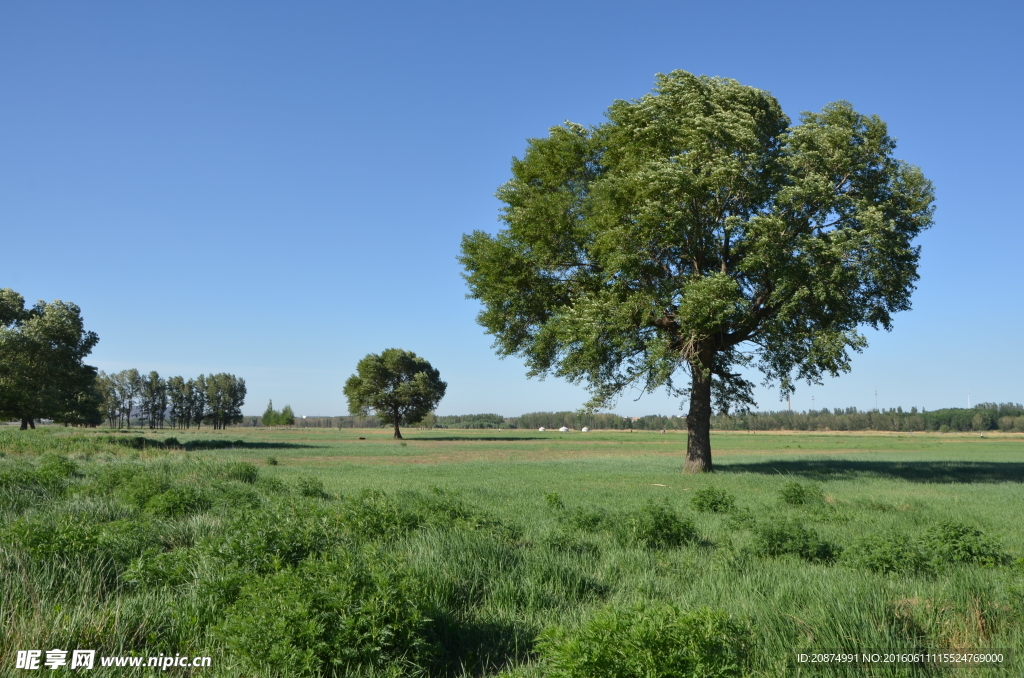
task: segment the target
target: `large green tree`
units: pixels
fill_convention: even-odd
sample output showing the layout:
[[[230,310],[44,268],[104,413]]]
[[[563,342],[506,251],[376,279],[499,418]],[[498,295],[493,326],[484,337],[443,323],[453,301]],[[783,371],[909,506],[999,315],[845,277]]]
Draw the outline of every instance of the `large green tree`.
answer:
[[[713,409],[752,405],[752,386],[737,369],[754,366],[786,395],[800,379],[813,383],[850,369],[850,353],[866,346],[860,327],[891,329],[891,314],[909,308],[920,254],[912,240],[932,223],[933,188],[918,168],[893,157],[895,143],[880,118],[857,113],[847,102],[832,103],[818,113],[804,113],[794,126],[770,93],[724,79],[675,72],[658,76],[655,91],[639,99],[612,103],[604,123],[589,128],[569,122],[551,129],[548,137],[529,140],[524,158],[512,160],[512,179],[498,190],[506,228],[495,235],[480,231],[464,236],[461,257],[471,297],[483,302],[478,320],[493,337],[499,355],[523,357],[532,376],[552,374],[590,387],[592,408],[606,407],[627,388],[649,391],[663,387],[689,400],[686,471],[711,471],[710,418]]]
[[[356,372],[346,382],[344,388],[350,414],[365,416],[371,414],[394,426],[394,439],[401,439],[400,425],[411,425],[417,423],[433,410],[444,396],[447,384],[440,379],[439,371],[433,368],[428,361],[409,351],[394,348],[385,350],[380,354],[369,354],[357,363]]]
[[[82,363],[99,340],[96,334],[85,330],[79,306],[58,300],[51,303],[40,301],[31,308],[25,308],[23,296],[8,288],[0,290],[0,417],[21,419],[21,429],[34,428],[36,419],[50,418],[67,423],[94,424],[98,417],[100,398],[96,384],[97,368]]]

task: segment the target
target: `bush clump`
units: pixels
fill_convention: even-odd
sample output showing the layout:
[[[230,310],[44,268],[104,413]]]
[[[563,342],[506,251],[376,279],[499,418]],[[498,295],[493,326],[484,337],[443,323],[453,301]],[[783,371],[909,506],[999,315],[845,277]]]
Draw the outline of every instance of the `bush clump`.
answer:
[[[851,565],[884,574],[920,574],[932,572],[935,564],[916,539],[910,538],[905,534],[892,533],[864,538],[858,541],[844,553],[844,557]]]
[[[235,480],[249,484],[255,484],[259,479],[259,472],[256,466],[250,463],[238,462],[229,465],[227,469],[226,474],[229,479]]]
[[[980,530],[956,521],[944,521],[926,530],[922,536],[916,538],[899,532],[859,540],[849,551],[849,562],[853,565],[884,574],[930,574],[943,565],[960,564],[972,564],[991,567],[1008,564],[1012,559],[1010,555],[1003,551],[999,543],[986,535]]]
[[[700,512],[715,513],[729,513],[736,509],[735,497],[725,490],[712,487],[705,487],[696,491],[691,499],[691,507],[695,510]]]
[[[298,479],[297,483],[297,487],[299,494],[305,497],[321,499],[326,499],[330,497],[325,490],[323,483],[319,479],[309,476],[303,476]]]
[[[298,676],[341,676],[374,674],[401,675],[422,671],[435,649],[427,640],[428,624],[410,579],[399,569],[375,556],[345,550],[332,551],[328,557],[306,561],[296,568],[279,571],[245,585],[237,601],[228,609],[224,620],[214,632],[253,673]]]
[[[978,529],[956,521],[943,521],[926,531],[922,540],[922,547],[929,552],[935,562],[945,564],[967,563],[988,566],[1004,565],[1010,562],[1011,557],[1003,551],[999,543]]]
[[[596,532],[601,530],[605,526],[611,522],[608,513],[602,509],[588,509],[581,507],[577,507],[568,514],[565,520],[567,526],[573,529],[586,532]]]
[[[241,568],[263,573],[275,571],[283,567],[296,566],[304,560],[325,552],[348,541],[346,526],[342,518],[324,507],[310,502],[295,502],[277,501],[251,512],[245,512],[231,517],[225,524],[221,534],[208,537],[204,542],[204,548],[222,561]]]
[[[833,562],[839,554],[839,548],[821,539],[815,531],[794,520],[785,520],[777,523],[765,523],[757,526],[754,531],[754,549],[761,555],[770,556],[795,555],[809,562]]]
[[[579,628],[571,631],[558,627],[550,628],[541,633],[538,648],[552,678],[731,678],[743,675],[749,650],[749,630],[723,612],[704,608],[689,613],[667,604],[647,607],[640,606],[629,608],[607,607],[599,611]]]
[[[66,474],[44,467],[35,468],[25,463],[4,461],[0,467],[0,507],[19,511],[31,504],[47,498],[56,498],[64,495],[68,485]]]
[[[96,559],[124,566],[148,549],[158,548],[160,543],[158,530],[151,522],[136,519],[97,522],[94,517],[83,513],[50,511],[29,516],[24,516],[10,523],[0,534],[0,542],[27,553],[40,560],[57,558],[63,560]]]
[[[196,564],[198,558],[195,549],[178,548],[165,552],[151,551],[144,553],[129,565],[122,577],[123,580],[142,589],[180,586],[194,581]]]
[[[78,471],[77,465],[71,460],[66,457],[55,454],[46,454],[41,458],[38,470],[40,475],[55,478],[59,478],[63,479],[72,477],[76,475]]]
[[[159,517],[166,518],[180,517],[202,512],[210,509],[212,502],[207,493],[194,486],[181,484],[172,486],[164,492],[153,496],[145,503],[145,511]]]
[[[566,507],[563,501],[558,493],[553,492],[551,493],[545,493],[544,498],[549,508],[555,511],[564,511]]]
[[[624,522],[625,535],[629,540],[651,549],[661,549],[674,548],[694,541],[699,537],[693,521],[681,517],[667,505],[649,503],[633,514],[626,514]]]
[[[780,497],[784,503],[795,506],[815,503],[822,500],[823,494],[821,488],[811,484],[803,484],[796,481],[789,481],[782,485],[780,489]]]
[[[161,474],[143,472],[123,466],[120,473],[112,473],[110,478],[103,479],[113,485],[113,495],[122,502],[139,509],[144,509],[150,500],[156,496],[170,489],[171,485],[169,478]]]

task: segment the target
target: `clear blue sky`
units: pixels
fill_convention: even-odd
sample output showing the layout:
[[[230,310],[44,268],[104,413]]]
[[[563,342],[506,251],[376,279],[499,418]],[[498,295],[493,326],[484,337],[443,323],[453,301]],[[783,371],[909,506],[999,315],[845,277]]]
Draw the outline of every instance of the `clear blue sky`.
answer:
[[[914,310],[897,316],[893,333],[874,334],[849,375],[796,392],[793,408],[852,406],[896,406],[964,406],[967,400],[1024,401],[1021,193],[1024,177],[1022,9],[1018,3],[823,2],[530,2],[510,3],[7,2],[0,9],[0,283],[34,299],[75,301],[101,339],[92,361],[107,372],[132,367],[168,375],[228,371],[248,380],[247,414],[261,412],[268,399],[307,415],[345,413],[342,384],[362,355],[394,346],[415,350],[436,365],[450,385],[441,414],[575,409],[586,399],[582,390],[555,379],[528,381],[518,360],[498,360],[475,319],[455,258],[463,232],[498,228],[495,192],[528,139],[565,120],[596,124],[613,99],[639,97],[651,89],[655,73],[679,69],[731,78],[773,92],[791,117],[841,98],[883,118],[899,141],[898,156],[923,168],[938,190],[936,225],[925,236]],[[678,404],[661,395],[632,398],[619,402],[620,414],[678,413]],[[761,408],[780,408],[776,393],[759,391]]]

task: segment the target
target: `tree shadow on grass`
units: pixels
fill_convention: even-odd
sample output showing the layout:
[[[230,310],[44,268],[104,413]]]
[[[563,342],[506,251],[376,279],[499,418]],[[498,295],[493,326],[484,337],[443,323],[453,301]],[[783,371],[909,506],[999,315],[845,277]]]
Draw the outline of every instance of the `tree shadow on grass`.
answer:
[[[207,440],[192,440],[179,445],[188,451],[197,450],[240,449],[271,450],[276,449],[309,449],[323,447],[315,445],[279,442],[259,442],[237,441]]]
[[[406,440],[430,441],[516,441],[539,440],[554,440],[557,438],[542,436],[490,436],[482,435],[480,436],[451,436],[435,437],[433,436],[420,438],[412,437],[407,437]]]
[[[438,612],[434,615],[432,630],[436,640],[441,647],[441,655],[437,657],[434,668],[436,675],[452,678],[456,677],[492,675],[528,659],[532,651],[536,630],[513,622],[457,621],[445,613]]]
[[[139,450],[155,449],[172,450],[201,451],[233,449],[255,449],[259,450],[282,449],[304,449],[317,448],[321,446],[295,443],[275,442],[255,442],[242,440],[200,439],[187,440],[181,443],[176,437],[170,437],[163,440],[143,436],[125,437],[107,436],[106,442],[123,447]]]
[[[777,460],[754,463],[720,464],[715,467],[716,471],[728,473],[756,473],[768,475],[792,475],[820,481],[862,478],[893,478],[922,483],[996,483],[1009,482],[1024,483],[1024,463],[1018,462],[927,461],[913,462],[842,460],[830,458],[796,460]]]

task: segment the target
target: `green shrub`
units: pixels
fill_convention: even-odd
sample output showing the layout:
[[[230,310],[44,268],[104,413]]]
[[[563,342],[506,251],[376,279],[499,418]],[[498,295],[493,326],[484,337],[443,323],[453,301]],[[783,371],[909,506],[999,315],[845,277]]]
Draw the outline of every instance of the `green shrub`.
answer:
[[[565,506],[559,494],[553,492],[544,494],[545,501],[551,510],[560,511],[565,510]]]
[[[237,601],[228,609],[223,622],[214,633],[249,671],[294,676],[345,676],[375,672],[411,673],[428,663],[433,649],[427,640],[427,623],[410,580],[403,572],[371,555],[367,557],[348,550],[339,550],[324,558],[307,561],[297,568],[283,570],[245,585]]]
[[[163,441],[163,445],[168,448],[174,448],[181,447],[181,443],[179,441],[176,437],[168,437]]]
[[[265,494],[277,495],[286,494],[290,491],[283,481],[277,478],[273,478],[261,477],[256,484],[256,487]]]
[[[921,547],[917,539],[900,533],[883,534],[860,539],[843,554],[844,559],[854,566],[885,574],[922,574],[931,572],[934,567],[933,561]]]
[[[795,555],[810,562],[830,562],[835,560],[839,551],[837,547],[821,539],[814,530],[806,527],[796,520],[785,520],[777,523],[764,523],[757,526],[754,531],[754,550],[761,555],[768,556]]]
[[[382,492],[367,490],[345,500],[342,506],[343,519],[347,529],[357,538],[365,540],[383,539],[405,534],[423,524],[423,517],[412,510],[407,503],[399,503],[391,496]]]
[[[691,507],[696,511],[712,513],[728,513],[735,510],[735,497],[725,490],[712,487],[705,487],[696,491],[691,499]]]
[[[715,678],[738,677],[744,674],[750,639],[749,632],[723,612],[703,608],[692,612],[685,612],[672,605],[626,608],[607,607],[599,611],[577,629],[570,631],[557,627],[546,629],[540,636],[538,649],[551,678]]]
[[[327,511],[323,506],[310,502],[284,502],[278,501],[266,505],[259,510],[233,515],[228,518],[221,532],[203,539],[203,548],[223,562],[233,563],[240,568],[260,572],[270,572],[285,566],[295,566],[306,559],[329,550],[348,541],[347,526],[337,513]]]
[[[229,465],[226,472],[227,478],[250,484],[255,484],[259,479],[259,472],[256,466],[250,463],[238,462]]]
[[[279,462],[277,458],[273,456],[271,456],[266,458],[266,464],[271,466],[275,466],[279,464]]]
[[[93,557],[110,561],[120,565],[125,565],[148,549],[158,548],[160,544],[159,533],[150,522],[137,519],[99,523],[87,515],[79,513],[48,512],[23,517],[11,522],[0,534],[0,541],[27,552],[40,559]]]
[[[122,575],[122,579],[143,589],[180,586],[194,581],[197,558],[197,551],[190,549],[178,548],[164,552],[150,551],[135,559]]]
[[[143,510],[152,498],[170,489],[171,485],[170,480],[166,477],[136,470],[132,475],[116,488],[114,493],[117,498],[130,505]]]
[[[922,538],[922,545],[937,563],[968,563],[986,566],[995,566],[1009,563],[1011,558],[996,541],[988,537],[980,530],[956,521],[944,521],[927,530]]]
[[[462,528],[487,531],[505,541],[514,542],[521,538],[521,530],[515,525],[505,523],[482,511],[466,504],[455,492],[435,487],[430,495],[424,495],[417,493],[405,493],[400,496],[402,509],[412,514],[407,517],[410,527],[434,527],[443,529]]]
[[[567,525],[574,529],[589,532],[595,532],[600,530],[610,522],[609,514],[604,509],[587,509],[580,507],[576,507],[565,519]]]
[[[312,476],[302,476],[297,481],[297,488],[300,495],[311,498],[326,499],[329,497],[324,488],[322,481]]]
[[[78,469],[76,464],[71,460],[66,457],[55,454],[46,454],[41,458],[38,470],[41,475],[57,478],[69,478],[76,475]]]
[[[39,499],[62,497],[68,485],[67,477],[62,473],[55,472],[51,469],[35,468],[25,463],[4,461],[0,466],[0,500],[0,506],[14,508],[18,507],[23,508]]]
[[[150,498],[145,505],[145,511],[162,518],[175,518],[202,512],[207,510],[213,505],[207,493],[191,485],[175,485],[165,491]]]
[[[985,566],[995,566],[1008,564],[1012,557],[1003,551],[998,543],[979,530],[955,521],[944,521],[926,530],[920,537],[899,533],[893,533],[859,540],[844,556],[852,565],[887,574],[932,574],[940,566],[952,564],[975,564]]]
[[[731,513],[726,522],[729,529],[735,531],[754,529],[758,523],[757,515],[754,511],[747,507],[743,507]]]
[[[262,499],[260,493],[252,486],[235,482],[226,482],[216,483],[212,486],[214,503],[234,509],[257,509],[262,505]],[[264,484],[260,481],[260,488]]]
[[[651,549],[660,549],[673,548],[696,540],[698,536],[696,528],[691,520],[682,518],[667,505],[650,503],[633,513],[626,515],[624,520],[625,534],[629,540]]]
[[[79,516],[60,513],[47,512],[42,514],[21,517],[11,522],[0,535],[0,541],[17,547],[37,557],[51,557],[59,555],[72,558],[84,553],[93,551],[97,548],[100,526]]]
[[[790,505],[804,505],[813,503],[821,500],[824,494],[819,487],[813,485],[800,483],[796,481],[790,481],[783,484],[780,490],[780,496],[783,502]]]
[[[130,483],[141,474],[146,474],[141,465],[130,463],[117,463],[115,464],[105,464],[90,472],[87,485],[85,488],[86,494],[97,495],[109,495],[114,493],[121,487]]]

